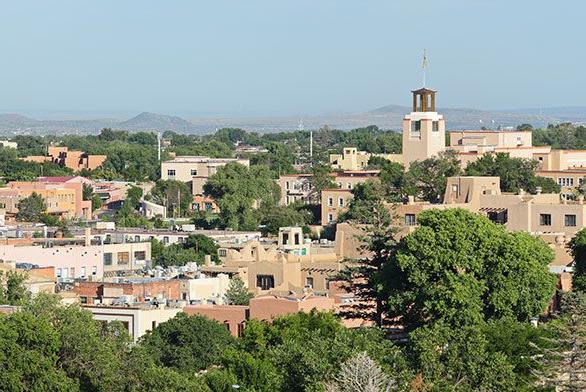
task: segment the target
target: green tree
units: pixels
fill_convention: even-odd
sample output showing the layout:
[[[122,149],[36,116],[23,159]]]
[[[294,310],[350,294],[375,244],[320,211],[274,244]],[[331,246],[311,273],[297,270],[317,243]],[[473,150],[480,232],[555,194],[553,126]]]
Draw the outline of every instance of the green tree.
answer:
[[[43,199],[40,195],[35,192],[33,192],[30,196],[20,200],[17,206],[18,208],[18,212],[16,218],[21,221],[36,222],[40,222],[41,216],[46,210],[46,205]]]
[[[463,326],[458,329],[441,323],[420,327],[409,335],[410,343],[409,351],[414,360],[416,369],[422,373],[424,382],[428,389],[422,388],[422,390],[467,392],[468,391],[503,391],[516,392],[515,379],[512,366],[505,355],[499,352],[490,352],[488,342],[477,326]]]
[[[572,239],[569,245],[574,262],[573,266],[574,268],[572,282],[573,290],[586,291],[586,229],[581,229]]]
[[[385,339],[381,330],[368,328],[353,330],[343,327],[335,316],[330,313],[313,311],[309,313],[298,313],[276,319],[272,324],[251,320],[248,324],[240,344],[253,358],[269,362],[263,364],[266,374],[272,374],[271,379],[279,380],[280,386],[272,390],[298,391],[323,390],[324,382],[336,374],[344,361],[361,352],[366,352],[384,371],[398,380],[404,381],[406,363],[400,351],[389,340]],[[238,377],[238,382],[248,387],[244,377]]]
[[[502,153],[486,154],[476,161],[469,163],[466,169],[466,175],[471,176],[493,176],[500,177],[501,190],[505,192],[517,192],[521,189],[534,193],[539,186],[544,193],[559,193],[560,187],[551,179],[535,176],[535,171],[538,165],[537,161],[531,159],[511,158],[508,154]]]
[[[448,150],[439,153],[437,157],[428,158],[422,161],[414,161],[410,166],[405,178],[408,194],[420,197],[422,199],[433,203],[442,202],[445,191],[448,177],[457,176],[461,174],[460,163],[456,152],[452,150]]]
[[[170,245],[165,247],[159,242],[151,241],[156,245],[155,252],[151,255],[156,264],[166,267],[171,266],[182,266],[189,262],[195,262],[199,265],[203,264],[206,255],[210,255],[211,259],[215,264],[220,262],[217,252],[219,246],[209,237],[199,234],[193,234],[188,236],[184,242]]]
[[[1,389],[7,391],[76,391],[80,389],[76,380],[70,378],[58,363],[60,347],[59,335],[49,321],[42,318],[38,318],[27,312],[17,312],[9,316],[0,316],[0,381]]]
[[[362,241],[361,251],[367,256],[360,260],[350,260],[343,270],[338,274],[337,278],[344,282],[347,290],[353,292],[360,300],[342,312],[343,317],[369,319],[374,321],[377,326],[382,327],[385,304],[385,293],[383,289],[384,268],[389,259],[393,258],[397,250],[396,230],[392,225],[392,214],[382,197],[380,184],[371,182],[356,185],[353,191],[357,197],[350,203],[348,213],[342,218],[349,220],[362,229],[362,235],[357,236]]]
[[[4,272],[0,270],[0,304],[19,305],[29,298],[29,294],[24,284],[27,278],[27,274],[21,272],[8,270]]]
[[[127,191],[126,196],[126,200],[129,205],[135,210],[138,206],[143,196],[143,189],[137,186],[131,186]]]
[[[263,234],[270,234],[277,235],[280,227],[303,226],[311,222],[313,217],[310,211],[306,209],[300,208],[302,206],[291,205],[287,206],[275,206],[268,208],[266,207],[259,210],[260,216],[260,223],[262,226],[262,230]]]
[[[235,305],[248,305],[250,300],[253,296],[253,294],[249,292],[245,285],[244,281],[236,274],[231,280],[228,288],[226,292],[226,300],[228,304]]]
[[[541,345],[539,355],[535,356],[541,365],[538,372],[538,378],[535,383],[538,387],[546,387],[565,392],[576,392],[586,390],[585,370],[586,366],[586,293],[578,291],[566,293],[561,297],[561,310],[560,319],[548,326],[552,334],[549,338],[544,339],[545,343]]]
[[[383,187],[379,182],[367,181],[367,182],[356,184],[352,191],[353,197],[348,205],[348,209],[339,216],[338,222],[351,221],[357,224],[371,224],[375,223],[376,218],[372,211],[381,211],[386,208],[384,204],[385,194]]]
[[[94,193],[91,198],[92,206],[92,211],[94,211],[102,207],[103,202],[100,196],[99,195]]]
[[[438,322],[457,328],[463,326],[478,324],[485,320],[498,319],[508,317],[523,321],[539,315],[545,310],[555,290],[556,277],[548,271],[548,265],[553,259],[553,252],[543,241],[526,233],[509,233],[502,227],[491,222],[486,218],[461,209],[429,210],[419,215],[420,227],[400,241],[396,257],[391,258],[385,268],[385,277],[382,282],[388,295],[389,317],[400,317],[408,331],[423,325]]]
[[[254,166],[249,168],[236,163],[229,163],[220,169],[210,177],[204,186],[205,193],[215,199],[220,210],[220,220],[223,226],[234,229],[247,230],[256,230],[259,223],[258,215],[254,213],[254,206],[265,207],[276,206],[279,199],[280,191],[275,181],[271,178],[271,174],[266,166]]]
[[[184,313],[179,313],[176,317],[161,324],[142,338],[141,345],[145,347],[158,364],[174,369],[180,372],[193,373],[219,363],[223,352],[236,343],[224,325],[200,316],[189,316]]]
[[[193,197],[189,186],[183,182],[171,180],[159,180],[151,191],[151,197],[154,202],[158,204],[167,206],[167,211],[170,216],[179,217],[187,215],[191,205]]]
[[[333,179],[330,166],[322,164],[315,164],[311,167],[310,188],[310,192],[308,196],[312,204],[321,204],[321,193],[324,189],[335,188],[339,188],[339,185],[333,181]]]

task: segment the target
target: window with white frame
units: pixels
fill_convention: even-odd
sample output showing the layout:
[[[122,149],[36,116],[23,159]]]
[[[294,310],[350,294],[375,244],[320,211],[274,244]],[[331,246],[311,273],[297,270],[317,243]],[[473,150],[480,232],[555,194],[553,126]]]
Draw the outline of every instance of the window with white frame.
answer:
[[[571,177],[559,177],[558,180],[558,185],[566,187],[570,187],[574,185],[574,179]]]

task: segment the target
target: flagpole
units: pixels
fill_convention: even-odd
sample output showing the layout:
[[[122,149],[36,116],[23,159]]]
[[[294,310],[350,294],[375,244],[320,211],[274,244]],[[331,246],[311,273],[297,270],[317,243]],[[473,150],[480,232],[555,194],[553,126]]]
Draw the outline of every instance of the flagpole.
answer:
[[[422,64],[423,84],[423,88],[425,88],[426,84],[426,72],[427,62],[426,51],[424,48]]]

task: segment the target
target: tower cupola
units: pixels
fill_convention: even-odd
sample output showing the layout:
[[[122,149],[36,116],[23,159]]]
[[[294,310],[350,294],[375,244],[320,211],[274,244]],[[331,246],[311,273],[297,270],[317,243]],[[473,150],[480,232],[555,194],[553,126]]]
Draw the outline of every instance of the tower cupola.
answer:
[[[412,112],[435,112],[435,95],[437,91],[429,89],[424,87],[417,90],[412,90],[413,98],[413,105]]]

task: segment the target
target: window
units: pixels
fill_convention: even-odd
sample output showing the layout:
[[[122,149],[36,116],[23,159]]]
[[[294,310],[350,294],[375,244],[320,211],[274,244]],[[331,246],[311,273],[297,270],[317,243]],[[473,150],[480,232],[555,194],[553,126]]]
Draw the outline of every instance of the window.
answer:
[[[144,251],[135,251],[134,254],[134,259],[140,261],[144,261],[146,258],[146,252]]]
[[[346,185],[347,189],[352,189],[352,184],[351,183],[347,183]]]
[[[173,169],[169,169],[168,171],[167,169],[167,173],[168,177],[175,177],[176,173],[177,172]]]
[[[495,223],[502,224],[506,224],[508,220],[508,210],[504,209],[506,210],[495,211],[491,211],[487,212],[487,217],[492,221]]]
[[[86,268],[87,267],[83,266],[81,268],[81,277],[85,277],[86,275]]]
[[[570,227],[575,227],[576,225],[576,215],[570,214],[566,214],[564,218],[565,224],[565,226]]]
[[[286,189],[289,190],[290,189],[290,185],[289,181],[286,181]]]
[[[333,199],[334,198],[330,197],[328,199],[328,206],[331,207],[333,206]]]
[[[283,233],[282,238],[283,244],[288,244],[289,238],[289,234],[287,233]]]
[[[421,121],[412,121],[411,124],[411,129],[410,136],[419,138],[421,135]]]
[[[92,274],[93,276],[97,275],[97,266],[92,266]]]
[[[295,245],[299,245],[300,243],[300,237],[298,233],[295,233],[294,236],[294,243]]]
[[[334,221],[333,214],[329,213],[331,214],[328,214],[328,223],[332,223]]]
[[[80,303],[85,304],[87,304],[88,300],[87,296],[80,296]]]
[[[199,203],[192,203],[192,209],[198,211],[199,211],[200,207],[199,209]]]
[[[313,288],[314,280],[314,278],[312,277],[306,277],[306,287]]]
[[[117,264],[119,265],[124,264],[128,264],[129,262],[129,252],[118,252],[117,255]]]
[[[156,327],[156,321],[152,321],[151,330],[154,330]]]
[[[439,130],[439,121],[433,121],[432,124],[432,132],[438,132]]]
[[[140,240],[141,240],[139,235],[135,235],[134,240],[136,242],[140,242]]]
[[[551,226],[551,214],[540,214],[540,225],[543,226]]]
[[[62,272],[61,268],[59,268],[56,270],[56,274],[57,278],[60,278],[62,276]]]
[[[164,236],[163,239],[163,244],[169,244],[169,238],[168,236]]]
[[[227,250],[225,249],[219,249],[218,251],[219,257],[226,257],[227,253]]]
[[[415,226],[416,224],[416,218],[415,214],[405,214],[405,224],[408,226]]]
[[[205,211],[208,212],[212,211],[212,203],[210,202],[205,202]]]
[[[558,178],[558,185],[563,186],[570,187],[574,185],[574,179],[570,177],[562,177]]]
[[[344,205],[344,200],[343,198],[339,198],[338,203],[339,207],[343,207]]]
[[[103,258],[104,265],[112,265],[112,253],[104,253]]]
[[[274,279],[273,275],[257,275],[257,282],[256,286],[259,288],[263,290],[268,290],[274,288]]]
[[[197,176],[197,170],[195,169],[191,169],[190,174],[191,172],[191,176]]]

